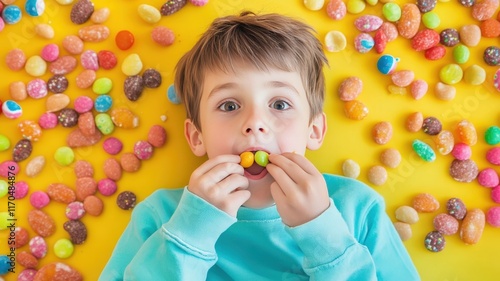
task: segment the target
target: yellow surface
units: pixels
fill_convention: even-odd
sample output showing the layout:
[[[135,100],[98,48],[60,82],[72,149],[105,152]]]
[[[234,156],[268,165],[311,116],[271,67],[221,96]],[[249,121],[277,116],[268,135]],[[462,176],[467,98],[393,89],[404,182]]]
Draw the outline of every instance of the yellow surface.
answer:
[[[436,214],[420,214],[420,221],[412,226],[414,236],[404,243],[424,280],[497,280],[500,268],[495,260],[500,250],[500,230],[487,225],[480,241],[475,245],[465,245],[457,235],[448,236],[446,248],[441,253],[431,253],[422,246],[425,235],[433,229],[432,218],[439,212],[445,212],[444,204],[449,197],[460,197],[469,208],[479,208],[485,211],[496,204],[490,199],[490,189],[481,187],[475,182],[467,184],[454,181],[447,173],[453,156],[438,155],[436,162],[428,163],[421,161],[411,149],[411,142],[417,138],[431,143],[430,138],[422,132],[410,133],[404,129],[405,118],[414,111],[420,111],[426,116],[434,116],[441,120],[445,129],[451,130],[460,119],[468,119],[475,124],[479,138],[478,144],[473,147],[473,158],[481,169],[489,166],[484,155],[489,147],[484,141],[483,134],[490,125],[499,125],[498,106],[500,95],[491,84],[496,67],[488,66],[482,60],[483,49],[491,45],[498,45],[498,38],[482,39],[479,46],[471,48],[471,59],[461,67],[477,64],[486,69],[488,80],[481,86],[472,86],[461,82],[456,85],[457,95],[451,102],[436,99],[433,88],[438,81],[439,68],[453,61],[450,47],[445,58],[439,61],[426,61],[423,55],[410,49],[410,41],[402,38],[388,44],[385,53],[401,58],[397,70],[412,69],[417,79],[425,79],[430,85],[428,94],[421,100],[416,101],[408,95],[390,95],[386,89],[392,80],[376,71],[376,62],[380,55],[373,50],[366,54],[358,54],[353,47],[353,39],[359,32],[354,28],[353,21],[359,15],[347,15],[342,21],[333,21],[326,16],[326,4],[321,11],[308,11],[301,1],[241,1],[212,1],[205,7],[196,7],[189,3],[178,13],[164,18],[156,25],[147,24],[137,14],[137,6],[145,2],[160,8],[164,1],[95,1],[95,8],[109,7],[112,14],[106,23],[111,29],[111,36],[103,43],[85,43],[85,49],[96,50],[107,49],[115,51],[120,63],[129,53],[138,53],[145,68],[154,67],[164,76],[160,89],[147,89],[137,102],[130,102],[124,96],[122,87],[125,76],[120,70],[120,64],[113,70],[98,70],[97,77],[110,77],[114,82],[113,90],[114,106],[127,107],[140,117],[140,126],[134,130],[116,129],[112,135],[124,141],[124,152],[131,152],[134,142],[146,138],[149,128],[154,124],[161,124],[168,131],[168,141],[165,147],[155,150],[153,158],[142,162],[142,167],[137,173],[125,173],[118,183],[119,192],[127,190],[136,192],[139,202],[159,187],[178,187],[186,184],[191,171],[204,160],[191,155],[183,137],[182,124],[185,115],[182,106],[171,104],[166,98],[167,87],[173,82],[173,68],[180,56],[191,47],[202,32],[215,17],[237,13],[245,9],[261,12],[278,12],[305,20],[316,28],[321,39],[331,30],[341,30],[346,36],[348,41],[346,50],[338,53],[327,53],[331,68],[325,70],[327,90],[325,110],[328,116],[329,128],[323,148],[307,154],[321,171],[340,174],[342,162],[350,157],[361,165],[360,180],[367,182],[367,171],[370,166],[380,164],[379,155],[383,149],[391,147],[399,149],[402,154],[402,164],[394,169],[388,169],[390,179],[382,186],[372,187],[386,198],[388,213],[394,221],[394,210],[401,205],[410,204],[413,196],[421,192],[430,192],[440,201],[441,207]],[[6,53],[13,48],[21,48],[29,56],[37,54],[45,44],[52,42],[60,44],[64,35],[75,34],[80,27],[71,23],[69,19],[70,6],[61,6],[53,0],[47,0],[45,14],[37,19],[25,15],[20,23],[7,26],[0,34],[0,74],[0,100],[10,99],[8,88],[9,82],[22,81],[26,83],[32,79],[25,71],[11,72],[2,61]],[[88,240],[82,245],[77,245],[73,256],[63,261],[83,272],[86,280],[96,280],[110,255],[116,241],[128,222],[131,211],[120,210],[115,203],[117,193],[109,197],[99,196],[104,200],[105,210],[100,217],[85,216],[82,220],[88,228]],[[72,130],[59,126],[55,129],[44,131],[41,140],[35,143],[32,156],[45,155],[47,163],[42,173],[34,178],[27,178],[24,172],[27,160],[20,163],[22,171],[17,177],[17,181],[26,180],[30,185],[30,191],[45,190],[50,183],[61,182],[74,187],[75,177],[72,167],[61,167],[53,159],[54,150],[64,145],[66,136]],[[370,111],[367,117],[360,121],[348,120],[343,113],[343,105],[336,93],[340,81],[349,76],[358,76],[364,81],[364,87],[359,99],[367,105]],[[36,120],[44,110],[46,98],[39,100],[29,99],[19,102],[25,111],[21,118],[12,121],[0,115],[0,132],[10,138],[12,146],[22,137],[16,126],[20,120]],[[442,18],[438,31],[449,27],[458,28],[467,23],[479,24],[471,17],[471,9],[460,6],[457,1],[439,2],[435,10]],[[57,232],[47,239],[50,249],[48,255],[40,261],[40,266],[56,260],[52,248],[56,240],[69,237],[62,227],[65,220],[63,204],[53,202],[43,209],[54,217],[57,224]],[[103,177],[102,163],[109,156],[102,150],[102,141],[93,147],[75,149],[76,159],[86,159],[94,165],[96,181]],[[376,145],[370,137],[371,127],[379,121],[390,121],[394,128],[394,136],[387,145]],[[158,25],[169,27],[176,33],[176,43],[168,47],[161,47],[152,42],[149,35],[152,27]],[[115,46],[114,37],[120,29],[128,29],[135,34],[135,44],[130,50],[122,51]],[[46,22],[54,27],[56,35],[52,40],[38,38],[33,31],[34,23]],[[16,201],[17,224],[29,228],[25,215],[31,208],[28,197]],[[80,95],[97,96],[90,90],[80,90],[75,85],[75,78],[82,68],[69,73],[70,88],[65,92],[73,99]],[[382,2],[372,6],[368,5],[363,14],[381,15]],[[6,253],[8,230],[0,231],[0,253]],[[1,161],[11,158],[11,149],[0,153]],[[5,197],[0,200],[0,211],[6,211],[8,201]],[[3,276],[7,280],[16,280],[12,275]],[[168,118],[163,122],[160,118],[163,114]],[[16,1],[23,8],[25,1]],[[43,78],[51,77],[49,72]]]

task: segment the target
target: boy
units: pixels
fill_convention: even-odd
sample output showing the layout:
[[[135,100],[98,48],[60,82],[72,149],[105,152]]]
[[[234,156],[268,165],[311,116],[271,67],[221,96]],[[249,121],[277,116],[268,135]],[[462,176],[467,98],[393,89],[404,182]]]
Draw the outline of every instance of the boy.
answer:
[[[318,149],[322,144],[326,130],[326,119],[322,109],[324,97],[324,81],[322,69],[327,62],[320,42],[314,37],[312,28],[298,21],[277,14],[257,15],[246,12],[240,15],[217,19],[192,49],[178,63],[175,81],[176,89],[186,108],[185,135],[193,153],[198,156],[208,155],[208,160],[193,172],[186,188],[158,190],[134,209],[131,221],[119,241],[99,280],[364,280],[419,280],[418,275],[399,237],[386,213],[382,197],[365,185],[355,180],[332,175],[323,175],[304,156],[306,149]],[[242,152],[260,150],[269,153],[269,163],[265,168],[255,164],[245,170],[240,164]]]

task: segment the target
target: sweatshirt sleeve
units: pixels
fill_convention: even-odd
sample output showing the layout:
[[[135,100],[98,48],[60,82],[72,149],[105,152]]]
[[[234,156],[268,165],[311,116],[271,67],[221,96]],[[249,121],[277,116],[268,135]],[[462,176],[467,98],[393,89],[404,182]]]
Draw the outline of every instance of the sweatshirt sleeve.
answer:
[[[315,219],[305,224],[293,228],[287,227],[287,231],[297,243],[304,254],[303,270],[310,276],[310,280],[420,280],[409,257],[385,212],[383,202],[370,206],[365,217],[361,216],[356,219],[366,223],[362,232],[366,233],[366,237],[355,238],[332,200],[329,208],[322,214]]]
[[[118,243],[99,280],[205,280],[208,271],[218,259],[215,250],[215,244],[220,235],[237,220],[190,192],[186,188],[174,213],[166,222],[162,222],[157,213],[154,206],[147,203],[140,204],[135,208],[130,222]]]

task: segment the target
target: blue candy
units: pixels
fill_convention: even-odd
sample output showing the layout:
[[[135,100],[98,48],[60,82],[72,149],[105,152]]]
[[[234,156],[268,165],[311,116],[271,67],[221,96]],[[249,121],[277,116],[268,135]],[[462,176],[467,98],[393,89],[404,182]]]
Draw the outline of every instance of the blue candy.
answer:
[[[111,107],[113,102],[111,96],[107,95],[100,95],[95,99],[94,106],[95,110],[99,112],[104,112],[108,111]]]
[[[22,114],[22,109],[20,105],[14,101],[12,100],[6,100],[2,105],[2,110],[5,116],[10,119],[15,119],[21,116]]]
[[[167,94],[168,100],[174,104],[180,104],[181,102],[179,98],[176,93],[175,89],[174,84],[172,84],[168,87]]]
[[[4,275],[7,274],[7,273],[11,267],[10,262],[10,258],[5,255],[1,255],[0,258],[0,275]]]
[[[45,8],[45,4],[44,0],[27,0],[25,5],[25,9],[27,13],[31,16],[39,16],[44,12]]]
[[[2,17],[6,24],[14,24],[20,21],[22,17],[21,9],[18,6],[14,5],[9,5],[3,8]]]
[[[391,74],[395,69],[400,58],[396,58],[391,55],[382,55],[378,60],[377,65],[377,69],[383,74]]]

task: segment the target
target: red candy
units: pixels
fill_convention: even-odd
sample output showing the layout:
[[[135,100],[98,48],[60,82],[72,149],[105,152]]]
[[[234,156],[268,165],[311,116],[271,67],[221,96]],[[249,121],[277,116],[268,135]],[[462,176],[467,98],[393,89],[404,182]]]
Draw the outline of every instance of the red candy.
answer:
[[[412,48],[416,50],[417,51],[422,51],[427,50],[435,46],[439,43],[440,39],[439,33],[434,30],[430,29],[426,29],[421,31],[420,31],[412,38],[411,42]]]
[[[122,30],[118,32],[115,38],[115,42],[118,48],[122,50],[126,50],[130,48],[131,48],[135,41],[134,35],[129,31],[127,30]]]
[[[104,69],[108,70],[112,69],[116,66],[117,62],[117,59],[114,53],[110,51],[106,50],[102,50],[98,52],[98,58],[99,66]]]
[[[444,46],[440,45],[436,45],[426,50],[425,51],[424,55],[426,59],[431,60],[438,60],[444,57],[446,53],[446,49]]]

